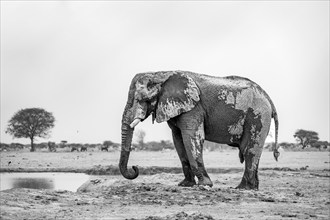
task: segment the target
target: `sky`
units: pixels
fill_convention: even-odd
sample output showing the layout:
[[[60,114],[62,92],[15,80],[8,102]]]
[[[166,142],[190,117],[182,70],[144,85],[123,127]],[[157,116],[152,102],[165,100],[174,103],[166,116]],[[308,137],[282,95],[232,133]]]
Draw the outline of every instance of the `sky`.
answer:
[[[257,82],[269,95],[275,104],[279,118],[279,142],[295,142],[293,135],[297,129],[312,130],[318,132],[320,139],[329,141],[329,1],[131,1],[1,1],[1,143],[17,142],[25,144],[29,143],[29,139],[14,139],[5,132],[9,120],[19,109],[39,107],[54,114],[56,122],[48,139],[37,138],[36,143],[41,142],[66,140],[70,143],[102,143],[105,139],[120,143],[121,137],[121,118],[126,103],[129,85],[135,74],[141,72],[167,70],[184,70],[216,76],[239,75]],[[152,124],[150,117],[135,128],[146,132],[145,141],[171,140],[171,133],[166,123]],[[274,135],[274,123],[270,132]],[[273,139],[270,134],[268,141]]]

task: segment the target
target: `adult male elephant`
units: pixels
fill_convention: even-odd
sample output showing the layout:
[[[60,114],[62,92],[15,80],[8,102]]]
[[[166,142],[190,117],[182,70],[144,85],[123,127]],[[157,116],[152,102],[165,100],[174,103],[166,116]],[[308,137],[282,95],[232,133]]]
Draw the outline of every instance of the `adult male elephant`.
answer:
[[[150,72],[137,74],[133,79],[130,86],[127,103],[122,118],[122,144],[119,167],[123,176],[128,179],[135,179],[139,174],[137,166],[132,166],[133,170],[127,168],[134,128],[139,122],[145,120],[151,113],[154,120],[159,123],[166,121],[171,129],[175,147],[181,161],[185,179],[179,183],[179,186],[192,186],[196,184],[194,177],[198,177],[198,184],[212,186],[212,182],[207,173],[203,161],[203,144],[204,140],[225,144],[239,148],[239,155],[241,163],[245,162],[245,171],[241,182],[237,188],[252,189],[258,189],[258,165],[264,143],[269,131],[272,117],[275,122],[275,145],[274,156],[277,161],[279,154],[277,149],[278,121],[276,109],[270,98],[260,86],[248,79],[236,76],[220,77],[215,77],[184,71],[163,71],[159,72]]]

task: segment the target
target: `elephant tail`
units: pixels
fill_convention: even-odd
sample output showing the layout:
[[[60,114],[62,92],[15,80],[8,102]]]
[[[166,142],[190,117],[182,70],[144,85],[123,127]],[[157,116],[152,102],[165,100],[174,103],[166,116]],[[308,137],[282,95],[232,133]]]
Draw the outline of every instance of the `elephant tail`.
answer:
[[[276,161],[278,161],[278,156],[279,158],[280,152],[278,150],[278,132],[279,124],[278,117],[276,109],[274,105],[271,100],[272,110],[272,118],[274,119],[275,125],[275,145],[273,150],[273,154]]]
[[[278,145],[278,132],[279,124],[278,115],[275,106],[270,97],[260,86],[258,86],[259,90],[263,92],[268,100],[271,106],[272,112],[271,116],[274,120],[275,124],[275,145],[273,149],[273,155],[276,161],[278,161],[278,156],[279,158],[280,152],[278,150],[279,146]]]
[[[273,155],[276,161],[278,161],[278,157],[280,156],[280,152],[278,150],[279,146],[278,145],[278,134],[279,124],[278,115],[274,104],[269,96],[265,91],[261,89],[261,91],[263,91],[270,104],[272,109],[272,113],[271,116],[274,120],[275,126],[275,144],[273,150]]]

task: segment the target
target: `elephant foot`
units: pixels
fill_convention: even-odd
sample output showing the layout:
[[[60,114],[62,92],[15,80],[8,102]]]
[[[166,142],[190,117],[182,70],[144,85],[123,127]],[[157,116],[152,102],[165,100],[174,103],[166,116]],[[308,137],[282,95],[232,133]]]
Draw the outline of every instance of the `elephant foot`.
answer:
[[[207,186],[212,187],[213,185],[213,184],[210,178],[208,177],[203,177],[201,181],[200,179],[198,182],[198,185]]]
[[[244,176],[241,182],[236,188],[237,189],[253,190],[258,190],[259,183],[257,179],[250,181],[252,180],[249,180]]]
[[[178,186],[187,187],[193,187],[195,184],[196,186],[196,184],[195,180],[189,180],[185,179],[179,183]]]

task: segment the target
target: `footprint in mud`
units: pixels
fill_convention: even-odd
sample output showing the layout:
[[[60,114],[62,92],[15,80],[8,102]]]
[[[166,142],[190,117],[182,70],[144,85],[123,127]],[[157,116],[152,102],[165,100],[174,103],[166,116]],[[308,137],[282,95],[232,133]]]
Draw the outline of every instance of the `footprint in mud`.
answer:
[[[201,213],[195,213],[189,214],[185,212],[180,212],[172,215],[168,215],[164,217],[153,216],[149,216],[145,218],[141,219],[136,219],[134,218],[128,220],[173,220],[171,219],[180,220],[214,220],[214,218],[210,215],[205,215]]]

